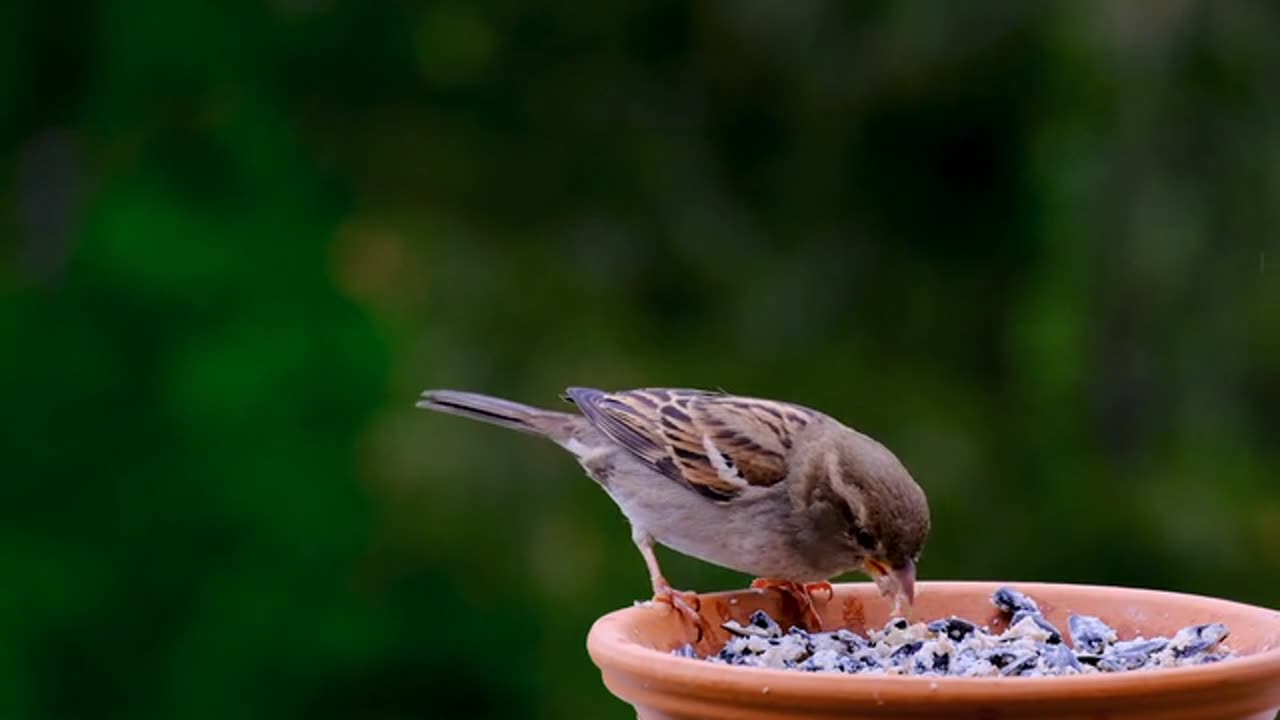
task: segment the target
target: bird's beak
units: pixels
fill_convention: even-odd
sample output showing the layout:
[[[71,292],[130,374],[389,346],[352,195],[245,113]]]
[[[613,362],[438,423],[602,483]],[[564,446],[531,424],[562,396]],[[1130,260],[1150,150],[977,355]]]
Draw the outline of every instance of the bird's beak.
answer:
[[[895,605],[894,611],[896,615],[904,606],[908,614],[914,602],[915,566],[913,562],[907,561],[905,565],[899,568],[892,568],[888,564],[872,559],[867,559],[864,565],[867,572],[873,579],[884,596],[893,597]]]
[[[900,597],[905,599],[908,611],[914,602],[914,590],[916,571],[915,564],[909,560],[904,567],[890,571],[893,577],[894,577],[898,585]]]

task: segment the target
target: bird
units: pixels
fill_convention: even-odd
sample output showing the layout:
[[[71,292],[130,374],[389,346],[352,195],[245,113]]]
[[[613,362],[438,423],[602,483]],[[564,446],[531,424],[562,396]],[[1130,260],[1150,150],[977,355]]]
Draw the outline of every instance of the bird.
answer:
[[[696,389],[644,388],[611,392],[585,387],[569,387],[563,396],[578,412],[547,410],[483,394],[453,390],[424,390],[416,407],[462,416],[549,439],[575,457],[587,475],[607,493],[630,522],[633,541],[644,559],[655,601],[666,603],[700,626],[698,594],[675,589],[662,573],[654,548],[657,543],[691,557],[757,577],[752,587],[779,589],[795,597],[808,617],[821,626],[812,597],[820,588],[830,592],[830,579],[855,570],[869,575],[883,595],[893,600],[895,615],[913,604],[917,565],[931,526],[927,495],[896,456],[882,444],[823,413],[798,404]]]

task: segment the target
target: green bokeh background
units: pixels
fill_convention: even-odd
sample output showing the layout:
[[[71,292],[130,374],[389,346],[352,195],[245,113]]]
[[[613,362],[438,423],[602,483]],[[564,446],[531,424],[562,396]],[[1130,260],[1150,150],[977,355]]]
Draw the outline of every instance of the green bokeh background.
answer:
[[[412,408],[423,387],[466,387],[553,406],[563,386],[697,385],[802,402],[827,411],[890,445],[929,491],[935,520],[921,575],[1148,585],[1280,606],[1280,9],[1265,2],[798,3],[546,2],[357,3],[341,0],[20,2],[0,4],[0,457],[0,718],[227,718],[630,717],[601,686],[582,643],[593,618],[646,595],[647,579],[622,517],[565,455],[536,440]],[[667,574],[680,586],[707,590],[741,586],[747,578],[666,553]]]

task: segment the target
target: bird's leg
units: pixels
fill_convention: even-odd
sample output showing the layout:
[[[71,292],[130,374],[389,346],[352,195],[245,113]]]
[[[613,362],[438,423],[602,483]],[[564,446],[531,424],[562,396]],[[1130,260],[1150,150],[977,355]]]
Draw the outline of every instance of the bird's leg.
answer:
[[[698,640],[702,638],[705,623],[700,614],[700,599],[696,593],[680,591],[673,588],[662,574],[653,546],[653,538],[646,533],[633,529],[633,539],[644,559],[649,573],[654,595],[653,601],[668,604],[693,624],[698,633]]]
[[[833,599],[834,590],[829,582],[801,583],[793,581],[765,578],[758,578],[752,582],[751,587],[757,589],[776,589],[792,597],[801,611],[804,623],[810,629],[821,631],[823,627],[822,619],[816,608],[813,596],[814,591],[825,593],[824,603]]]

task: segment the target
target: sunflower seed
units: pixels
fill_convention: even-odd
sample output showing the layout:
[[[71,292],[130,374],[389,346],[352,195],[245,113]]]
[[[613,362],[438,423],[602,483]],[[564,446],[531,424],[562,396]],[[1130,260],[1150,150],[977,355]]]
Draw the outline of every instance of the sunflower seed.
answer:
[[[1219,662],[1234,656],[1222,643],[1229,631],[1221,622],[1185,627],[1170,639],[1162,637],[1119,640],[1117,632],[1097,617],[1070,615],[1067,625],[1072,645],[1063,644],[1063,634],[1043,616],[1035,600],[1011,588],[1001,587],[992,597],[993,604],[1010,618],[1007,629],[999,635],[957,616],[914,625],[904,618],[895,618],[864,636],[845,628],[821,633],[790,626],[785,633],[775,620],[761,610],[753,613],[745,624],[730,620],[721,626],[731,635],[722,650],[706,658],[710,662],[741,666],[794,669],[798,671],[970,677],[1044,676],[1118,672]],[[689,644],[671,651],[680,657],[696,657],[696,650]]]

